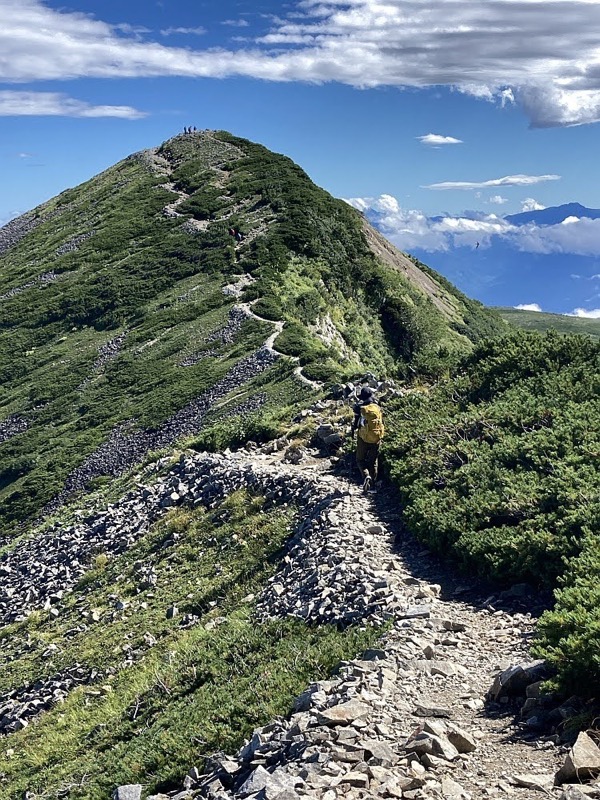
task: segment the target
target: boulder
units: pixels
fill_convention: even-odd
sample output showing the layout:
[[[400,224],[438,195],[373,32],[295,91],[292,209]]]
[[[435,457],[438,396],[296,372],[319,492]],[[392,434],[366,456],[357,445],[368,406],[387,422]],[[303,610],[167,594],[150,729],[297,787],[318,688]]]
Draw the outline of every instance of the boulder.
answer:
[[[404,750],[408,752],[414,752],[417,756],[432,755],[441,758],[447,761],[452,761],[459,755],[458,751],[454,746],[447,738],[426,733],[420,733],[406,743]]]
[[[371,708],[366,704],[356,700],[349,701],[320,711],[317,716],[317,720],[319,724],[330,726],[348,725],[356,720],[361,719],[369,715]]]
[[[543,659],[529,663],[512,665],[496,676],[493,684],[488,694],[490,699],[497,701],[504,697],[515,697],[524,695],[528,686],[541,680],[547,672],[547,668]]]
[[[581,781],[585,781],[600,775],[600,750],[592,739],[586,732],[580,732],[575,743],[567,755],[564,765],[556,774],[555,779],[556,784],[561,784],[572,780]]]
[[[447,731],[446,735],[449,741],[455,746],[459,753],[469,753],[474,751],[477,747],[477,743],[473,736],[463,730],[456,725],[450,724]]]

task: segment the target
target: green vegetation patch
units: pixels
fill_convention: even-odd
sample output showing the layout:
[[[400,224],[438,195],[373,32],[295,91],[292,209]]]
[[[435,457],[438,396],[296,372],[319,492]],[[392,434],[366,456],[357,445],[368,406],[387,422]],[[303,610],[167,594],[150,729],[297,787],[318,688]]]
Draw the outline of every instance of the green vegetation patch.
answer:
[[[543,331],[554,330],[566,334],[586,334],[600,339],[600,320],[583,318],[551,313],[526,311],[518,309],[499,308],[498,311],[502,318],[517,327],[527,330]]]
[[[18,800],[27,790],[35,797],[61,797],[66,791],[72,800],[104,800],[118,784],[142,782],[149,792],[180,786],[182,777],[193,764],[201,767],[206,756],[219,749],[234,751],[254,727],[290,710],[292,699],[312,681],[327,675],[342,659],[352,657],[371,642],[375,633],[350,630],[342,633],[330,627],[310,628],[299,622],[281,621],[258,625],[252,618],[252,595],[258,593],[276,567],[278,554],[289,532],[293,511],[267,507],[262,499],[238,491],[213,512],[180,509],[172,512],[129,552],[111,561],[98,553],[95,567],[79,584],[57,621],[38,615],[8,630],[7,665],[1,676],[2,688],[22,685],[77,661],[102,672],[94,684],[76,689],[65,702],[10,738],[11,754],[0,754],[1,793],[8,800]],[[154,569],[156,581],[149,586],[141,576],[140,564]],[[201,618],[193,628],[182,628],[180,622],[186,612]],[[181,613],[169,621],[165,612],[174,603]],[[49,659],[42,656],[50,644],[58,644],[58,651]],[[124,611],[116,611],[117,599],[124,604]],[[128,654],[133,653],[133,664],[125,666]],[[78,633],[75,629],[83,621],[87,629]]]
[[[386,445],[386,462],[405,504],[405,521],[418,537],[443,554],[451,553],[468,570],[504,583],[523,581],[552,588],[561,580],[557,609],[542,626],[542,650],[556,663],[564,680],[582,669],[592,669],[591,658],[577,662],[572,636],[595,642],[596,611],[589,599],[578,608],[577,634],[571,627],[575,617],[569,612],[585,581],[599,576],[600,564],[595,555],[600,507],[599,487],[600,419],[600,346],[588,338],[518,333],[497,341],[484,342],[466,359],[453,378],[441,383],[429,393],[404,396],[390,416],[391,434]],[[590,684],[600,689],[600,671],[598,661],[590,675]]]

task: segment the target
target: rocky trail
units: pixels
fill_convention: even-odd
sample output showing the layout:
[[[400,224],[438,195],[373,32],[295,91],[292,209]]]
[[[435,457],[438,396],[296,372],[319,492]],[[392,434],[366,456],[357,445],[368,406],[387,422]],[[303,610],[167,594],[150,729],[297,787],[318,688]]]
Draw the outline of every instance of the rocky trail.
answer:
[[[296,503],[301,510],[281,564],[256,601],[257,620],[293,616],[312,624],[363,625],[382,627],[379,646],[340,666],[337,676],[311,686],[298,698],[290,718],[271,720],[235,754],[216,754],[204,775],[194,765],[175,798],[256,798],[260,800],[403,798],[417,800],[555,796],[575,800],[577,788],[553,788],[554,775],[566,759],[560,738],[539,722],[539,680],[542,666],[526,657],[536,618],[526,609],[532,602],[515,587],[512,610],[501,607],[511,593],[486,598],[481,588],[449,573],[403,531],[395,497],[390,489],[371,496],[331,470],[331,459],[281,440],[262,447],[217,455],[185,454],[166,476],[132,490],[119,502],[88,514],[69,527],[57,524],[0,558],[0,608],[5,622],[17,620],[39,607],[60,616],[61,602],[89,567],[90,554],[98,549],[115,555],[133,546],[155,520],[175,506],[200,504],[212,509],[231,492],[243,487],[263,493],[274,504]],[[7,734],[29,723],[79,683],[99,679],[77,663],[63,675],[41,676],[34,687],[18,687],[0,699],[0,732]],[[141,797],[141,785],[118,788],[116,798]],[[566,717],[565,709],[553,710],[557,724]],[[526,701],[529,713],[521,718],[518,711]],[[600,796],[589,785],[587,796]],[[185,624],[202,624],[197,618]]]
[[[285,451],[280,455],[251,454],[252,469],[263,474],[301,475],[329,488],[333,498],[315,523],[314,515],[298,528],[282,565],[257,601],[259,617],[294,616],[312,623],[389,625],[377,648],[342,666],[338,677],[311,686],[297,699],[294,713],[287,719],[277,719],[258,730],[237,754],[215,756],[210,773],[189,772],[185,790],[174,797],[318,799],[386,797],[433,798],[541,797],[564,789],[552,789],[554,776],[564,759],[557,737],[542,735],[531,715],[528,722],[518,718],[527,684],[532,684],[530,706],[534,708],[541,666],[526,657],[536,619],[530,612],[495,608],[492,598],[477,597],[477,587],[466,587],[448,576],[429,554],[401,530],[394,496],[387,492],[374,498],[327,471],[328,460],[311,456],[298,467],[288,465]],[[232,454],[233,463],[247,462],[247,454]],[[444,585],[434,582],[441,570]]]

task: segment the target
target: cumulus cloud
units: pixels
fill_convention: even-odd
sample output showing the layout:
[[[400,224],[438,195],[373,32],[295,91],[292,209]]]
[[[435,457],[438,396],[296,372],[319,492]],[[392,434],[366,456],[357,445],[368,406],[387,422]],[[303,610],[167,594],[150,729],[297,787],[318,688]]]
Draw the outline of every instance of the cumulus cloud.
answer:
[[[105,105],[95,106],[85,102],[71,98],[61,93],[48,92],[10,91],[12,90],[0,91],[0,116],[56,116],[79,117],[112,117],[128,119],[138,119],[146,115],[142,112],[129,106],[115,106]],[[28,154],[19,154],[23,157],[28,157]]]
[[[543,182],[550,181],[559,180],[561,176],[552,174],[536,176],[522,174],[518,174],[479,182],[465,181],[449,181],[431,184],[421,187],[425,188],[439,190],[450,190],[457,189],[466,190],[505,186],[522,186],[536,184]]]
[[[219,49],[193,50],[140,40],[137,34],[78,12],[52,8],[40,0],[2,0],[0,7],[0,79],[10,82],[95,77],[125,77],[170,75],[208,77],[244,76],[277,81],[340,82],[357,87],[391,86],[420,88],[442,85],[498,104],[521,103],[534,126],[583,124],[600,120],[600,2],[596,0],[489,0],[478,4],[471,0],[452,0],[452,14],[448,14],[445,0],[296,0],[285,18],[271,18],[269,30],[252,44],[235,50]]]
[[[429,217],[421,211],[402,208],[397,199],[385,193],[378,198],[353,198],[346,201],[361,211],[395,244],[402,250],[421,249],[429,252],[450,250],[460,246],[475,247],[479,241],[480,248],[489,247],[494,236],[519,251],[545,254],[552,253],[563,253],[587,256],[600,256],[600,219],[570,217],[558,224],[538,226],[534,223],[519,226],[511,224],[506,218],[497,215],[471,212],[458,216]]]
[[[488,202],[491,204],[500,205],[502,205],[508,202],[508,198],[506,198],[500,195],[495,195],[490,197]]]
[[[523,212],[527,212],[540,210],[544,210],[546,207],[542,204],[537,201],[533,198],[527,198],[521,202],[521,207]]]
[[[530,303],[528,304],[519,304],[513,307],[516,309],[528,311],[538,312],[542,312],[542,309],[540,305],[536,303]]]
[[[583,318],[600,319],[600,308],[596,309],[591,309],[587,310],[583,308],[576,308],[568,315]]]
[[[419,210],[403,209],[394,197],[385,194],[377,198],[351,198],[346,201],[365,214],[392,241],[401,249],[406,250],[417,248],[429,251],[445,251],[457,246],[475,247],[478,243],[485,248],[488,244],[491,236],[507,231],[512,226],[502,218],[492,214],[478,217],[456,217],[446,216],[432,219]]]
[[[463,143],[463,141],[453,137],[430,133],[429,134],[416,137],[424,144],[434,146],[457,144]]]

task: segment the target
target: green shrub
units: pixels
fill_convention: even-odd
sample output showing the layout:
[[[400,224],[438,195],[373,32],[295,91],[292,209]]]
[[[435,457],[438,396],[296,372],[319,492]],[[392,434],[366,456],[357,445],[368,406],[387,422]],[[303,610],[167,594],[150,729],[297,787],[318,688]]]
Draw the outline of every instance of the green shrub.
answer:
[[[558,672],[557,686],[566,692],[571,692],[588,697],[597,697],[600,690],[600,541],[598,537],[600,526],[600,514],[596,510],[594,531],[587,529],[580,555],[571,560],[556,592],[556,603],[554,609],[545,613],[539,622],[537,636],[536,655],[545,658]]]
[[[593,675],[594,690],[600,689],[598,665],[596,591],[590,591],[600,572],[599,544],[590,532],[598,529],[600,514],[598,455],[600,451],[600,380],[598,367],[600,346],[591,339],[522,333],[483,343],[452,374],[429,393],[404,397],[389,412],[389,431],[384,460],[403,497],[405,522],[420,539],[443,554],[450,555],[471,572],[506,584],[524,581],[551,589],[560,581],[556,610],[545,617],[540,628],[539,651],[556,665],[562,686],[574,686],[586,671]]]

